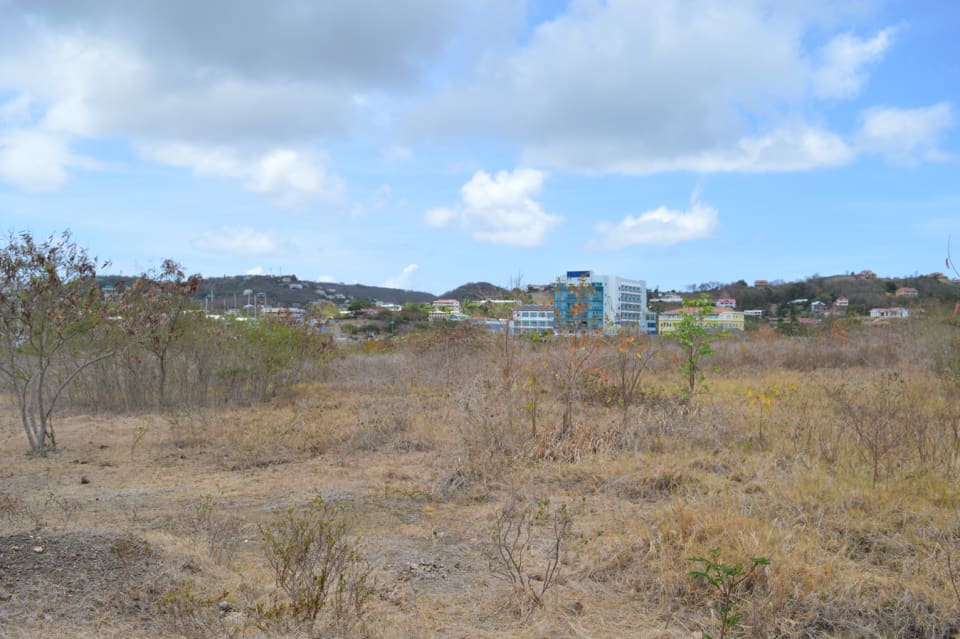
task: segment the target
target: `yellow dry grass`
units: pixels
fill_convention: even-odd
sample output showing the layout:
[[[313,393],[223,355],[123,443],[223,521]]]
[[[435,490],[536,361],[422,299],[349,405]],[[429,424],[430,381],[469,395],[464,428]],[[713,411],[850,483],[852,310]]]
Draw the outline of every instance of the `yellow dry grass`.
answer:
[[[765,335],[719,352],[705,390],[691,406],[674,400],[677,375],[667,355],[653,363],[644,380],[648,392],[621,426],[619,407],[579,395],[574,430],[562,443],[553,440],[560,412],[547,380],[538,407],[539,434],[532,438],[529,385],[519,365],[512,383],[499,367],[498,343],[463,358],[427,351],[350,354],[325,381],[300,383],[271,405],[160,416],[69,415],[58,421],[58,453],[31,458],[11,416],[0,435],[0,536],[28,531],[124,534],[147,542],[158,558],[152,568],[162,592],[141,592],[153,613],[134,620],[107,608],[99,618],[73,614],[66,603],[58,614],[15,627],[3,624],[4,612],[29,595],[9,580],[0,603],[0,636],[270,637],[251,622],[251,607],[275,591],[257,531],[281,509],[302,505],[317,496],[342,507],[373,569],[377,588],[356,635],[376,637],[689,637],[705,630],[717,634],[715,592],[690,578],[691,558],[720,547],[723,560],[734,565],[762,555],[771,561],[743,586],[736,608],[744,614],[734,637],[953,637],[960,631],[960,596],[953,588],[960,562],[960,495],[956,437],[958,396],[917,359],[917,340],[900,337],[893,355],[868,334],[858,363],[856,337],[844,338],[842,363],[806,369],[812,354],[798,354],[798,342]],[[491,572],[488,560],[494,514],[516,495],[568,504],[575,522],[560,578],[541,608],[520,616],[510,587]],[[844,402],[861,401],[868,412],[889,390],[891,372],[906,381],[886,443],[871,454],[869,432],[856,433]],[[176,625],[157,603],[178,584],[188,584],[197,597],[194,626]],[[763,408],[751,399],[758,390],[777,388],[787,393]],[[548,346],[524,347],[519,359],[538,362]],[[807,342],[831,358],[829,342]],[[529,571],[542,570],[537,556]]]

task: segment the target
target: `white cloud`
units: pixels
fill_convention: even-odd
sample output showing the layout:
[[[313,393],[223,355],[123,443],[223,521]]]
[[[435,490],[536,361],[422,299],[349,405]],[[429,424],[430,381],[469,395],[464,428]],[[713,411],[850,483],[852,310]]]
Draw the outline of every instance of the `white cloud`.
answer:
[[[821,129],[800,124],[773,130],[762,136],[742,138],[724,148],[705,149],[697,153],[672,157],[649,156],[616,160],[603,165],[602,170],[634,175],[645,175],[668,171],[694,171],[706,173],[723,172],[779,172],[807,170],[819,167],[842,165],[852,160],[855,154],[850,145],[837,135]],[[549,145],[537,153],[537,159],[541,154],[562,157],[563,148],[552,149]]]
[[[195,246],[200,249],[211,252],[239,255],[268,255],[276,252],[278,245],[275,239],[269,234],[247,227],[234,227],[206,232],[195,241]]]
[[[345,190],[345,183],[339,176],[329,175],[321,164],[311,158],[292,150],[284,149],[269,153],[258,162],[248,185],[254,191],[276,195],[283,204],[294,205],[303,197],[316,196],[326,200],[335,200],[340,198]]]
[[[341,281],[336,277],[332,275],[322,274],[317,276],[316,281],[326,283],[333,283]]]
[[[387,278],[383,283],[382,286],[387,288],[404,289],[410,289],[414,274],[419,269],[419,265],[415,263],[405,266],[401,273],[395,276]]]
[[[695,193],[689,210],[681,211],[670,209],[664,206],[643,213],[638,216],[628,215],[618,223],[602,223],[597,225],[596,229],[600,237],[589,244],[594,248],[614,250],[640,245],[657,245],[664,246],[707,237],[716,229],[718,222],[718,211],[711,206],[700,203]]]
[[[24,93],[20,94],[9,100],[0,104],[0,123],[12,127],[19,127],[28,126],[31,122],[31,108],[29,96]]]
[[[66,141],[59,136],[37,130],[10,130],[0,132],[0,181],[7,182],[25,190],[37,192],[52,191],[62,188],[69,179],[69,168],[97,169],[100,165],[91,159],[72,153]]]
[[[863,152],[878,153],[895,162],[911,163],[921,160],[936,161],[947,159],[948,155],[938,148],[941,133],[953,124],[952,107],[948,103],[942,102],[929,107],[912,109],[882,108],[872,108],[862,113],[862,124],[858,137],[858,146]]]
[[[868,63],[879,60],[892,43],[891,28],[866,39],[836,34],[835,24],[817,15],[835,11],[828,3],[715,2],[708,0],[664,0],[652,3],[583,0],[571,4],[568,11],[538,26],[522,45],[490,52],[467,81],[451,85],[417,112],[410,129],[423,140],[480,136],[519,144],[524,164],[592,173],[644,174],[662,171],[793,171],[840,164],[853,158],[844,135],[817,124],[817,99],[853,95],[866,83]]]
[[[461,202],[456,209],[434,208],[425,213],[425,221],[429,226],[442,227],[459,218],[462,226],[477,240],[491,243],[520,247],[529,247],[541,245],[548,230],[560,223],[561,219],[557,216],[546,213],[534,198],[541,189],[545,174],[538,170],[519,168],[513,172],[501,171],[492,177],[485,171],[477,171],[461,189]]]
[[[262,266],[257,266],[248,270],[243,274],[255,276],[258,275],[262,275],[266,272]]]
[[[459,213],[454,209],[438,207],[430,209],[425,213],[424,220],[427,225],[434,228],[442,228],[447,226],[459,217]]]
[[[850,34],[842,34],[833,38],[822,50],[822,65],[813,72],[813,87],[816,95],[829,98],[848,98],[857,94],[868,79],[862,67],[868,63],[880,60],[892,42],[893,29],[884,29],[868,40],[863,40]]]
[[[464,12],[462,0],[423,0],[382,4],[374,0],[322,4],[307,0],[279,0],[269,5],[236,3],[231,0],[205,0],[202,6],[182,0],[122,4],[92,0],[64,3],[0,0],[0,96],[15,98],[0,105],[0,126],[36,126],[61,136],[63,145],[77,138],[123,140],[142,150],[182,145],[196,149],[215,149],[226,156],[174,161],[177,166],[189,166],[200,175],[220,175],[244,180],[245,186],[288,204],[307,196],[335,199],[342,193],[344,183],[308,151],[350,131],[360,117],[369,117],[374,107],[364,96],[378,93],[406,92],[419,85],[429,61],[437,59],[457,30]],[[32,168],[12,171],[18,183],[51,190],[65,183],[70,164],[50,162],[41,168],[39,155]],[[146,153],[151,160],[164,162],[165,153]]]
[[[345,182],[336,174],[328,173],[321,161],[310,154],[290,149],[276,149],[259,157],[247,158],[231,147],[179,143],[149,144],[141,146],[141,153],[150,160],[192,170],[196,175],[211,176],[242,180],[247,189],[273,196],[280,205],[294,206],[314,197],[330,201],[339,199],[345,191]]]

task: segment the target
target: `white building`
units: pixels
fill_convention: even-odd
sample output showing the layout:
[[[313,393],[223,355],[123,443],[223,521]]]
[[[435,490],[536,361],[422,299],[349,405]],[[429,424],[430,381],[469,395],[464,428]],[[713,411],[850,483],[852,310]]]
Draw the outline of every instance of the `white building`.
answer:
[[[554,302],[557,325],[556,329],[560,331],[601,329],[605,332],[614,332],[619,329],[647,333],[655,331],[656,322],[655,317],[647,308],[647,292],[645,282],[641,280],[632,280],[615,276],[595,274],[591,271],[568,271],[564,280],[558,280],[554,288]]]
[[[435,311],[442,311],[454,313],[458,313],[461,312],[461,306],[459,301],[455,299],[437,299],[432,302],[432,306]]]
[[[909,318],[909,310],[902,307],[893,307],[891,308],[875,308],[870,310],[869,314],[871,318]]]
[[[554,329],[555,316],[553,306],[537,305],[522,305],[514,309],[513,316],[513,332],[517,334],[530,334],[535,333],[540,334],[545,333]]]

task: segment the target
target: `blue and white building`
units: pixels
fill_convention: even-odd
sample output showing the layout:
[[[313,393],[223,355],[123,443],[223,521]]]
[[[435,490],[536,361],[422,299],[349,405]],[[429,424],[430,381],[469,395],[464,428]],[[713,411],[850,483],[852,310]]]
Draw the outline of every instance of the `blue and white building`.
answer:
[[[554,286],[554,301],[555,329],[559,332],[598,331],[613,333],[623,329],[636,333],[651,333],[656,331],[656,317],[647,309],[647,291],[645,281],[628,279],[617,276],[595,274],[591,271],[567,271],[565,279],[558,279]]]

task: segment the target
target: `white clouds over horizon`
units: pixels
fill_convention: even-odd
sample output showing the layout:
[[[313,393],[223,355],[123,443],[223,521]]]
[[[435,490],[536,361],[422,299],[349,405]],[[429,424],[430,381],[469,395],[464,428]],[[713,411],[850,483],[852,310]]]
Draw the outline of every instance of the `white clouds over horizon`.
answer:
[[[692,196],[689,210],[685,211],[674,210],[663,206],[636,216],[628,215],[618,223],[601,222],[595,226],[599,237],[589,243],[590,248],[615,250],[642,245],[667,246],[683,242],[709,237],[718,226],[718,213],[716,209],[699,201],[698,194]]]
[[[243,256],[258,255],[272,255],[279,249],[279,244],[271,234],[259,231],[249,227],[228,227],[206,232],[195,240],[194,245],[201,250],[214,253]]]
[[[0,136],[14,135],[4,125],[36,130],[30,160],[5,161],[0,179],[31,190],[56,190],[67,182],[73,163],[71,149],[77,141],[107,139],[126,141],[149,161],[189,168],[198,175],[239,178],[245,188],[266,194],[280,205],[291,205],[310,197],[332,200],[344,192],[345,181],[316,160],[308,148],[346,135],[354,124],[368,116],[366,93],[407,90],[420,82],[424,62],[438,55],[462,17],[460,0],[430,0],[382,5],[373,0],[328,4],[297,0],[239,6],[229,0],[207,0],[202,7],[180,0],[158,3],[117,3],[85,0],[65,4],[11,1],[0,4]],[[170,163],[172,145],[193,150],[189,159],[182,153]]]
[[[853,97],[860,91],[868,79],[863,67],[869,63],[879,61],[892,42],[894,29],[889,28],[880,31],[872,39],[864,40],[849,33],[838,35],[828,42],[822,51],[822,64],[813,71],[813,92],[819,97],[836,98],[840,99]]]
[[[85,140],[121,140],[147,161],[187,169],[199,176],[226,178],[285,207],[312,201],[341,202],[348,182],[323,150],[370,134],[379,156],[397,166],[420,156],[419,142],[439,140],[461,146],[482,138],[506,144],[523,165],[590,174],[648,175],[666,172],[790,172],[845,165],[865,151],[898,163],[941,159],[936,137],[954,122],[943,114],[895,113],[896,105],[857,105],[866,114],[862,131],[842,130],[823,115],[839,102],[857,99],[869,84],[871,70],[891,55],[908,25],[857,29],[844,19],[863,11],[855,2],[764,3],[679,0],[639,3],[628,0],[578,0],[521,37],[509,37],[519,10],[508,1],[477,3],[466,0],[328,3],[283,0],[267,5],[208,0],[200,7],[182,0],[159,3],[116,3],[98,0],[59,3],[12,0],[0,4],[0,94],[1,180],[35,192],[61,189],[84,160],[73,148]],[[474,235],[510,245],[508,238],[478,227]],[[358,202],[345,209],[362,212],[372,207]],[[445,215],[438,209],[429,219],[438,225]]]
[[[100,164],[91,159],[79,156],[71,151],[68,144],[60,137],[35,130],[0,130],[0,181],[8,182],[27,191],[38,192],[54,191],[63,187],[69,179],[69,170],[73,168],[95,168]]]
[[[862,124],[858,137],[859,148],[864,152],[881,154],[890,161],[898,163],[915,163],[921,161],[941,161],[949,159],[950,155],[939,148],[940,138],[943,132],[953,124],[954,119],[951,105],[942,102],[928,107],[912,109],[903,109],[884,107],[876,107],[866,110],[861,116]]]
[[[460,190],[461,200],[456,208],[434,208],[427,211],[424,218],[426,225],[435,228],[441,228],[457,220],[473,239],[484,242],[519,247],[533,247],[542,244],[548,231],[560,223],[561,217],[546,213],[534,198],[539,194],[546,174],[535,169],[519,168],[512,172],[502,171],[493,176],[482,170],[476,172]]]
[[[649,5],[622,0],[576,2],[569,11],[537,27],[526,44],[492,53],[470,77],[454,82],[416,114],[412,127],[421,138],[447,140],[468,134],[495,138],[521,147],[523,163],[574,172],[640,175],[678,171],[755,173],[797,171],[842,165],[856,158],[854,132],[834,129],[821,121],[816,112],[836,101],[856,98],[868,83],[870,66],[880,62],[893,44],[896,28],[885,28],[864,36],[848,30],[832,35],[823,27],[844,8],[814,3],[805,8],[750,3],[667,0]]]
[[[399,274],[388,278],[383,282],[382,286],[388,288],[402,289],[406,290],[411,288],[414,275],[419,268],[419,265],[415,263],[410,263]]]

